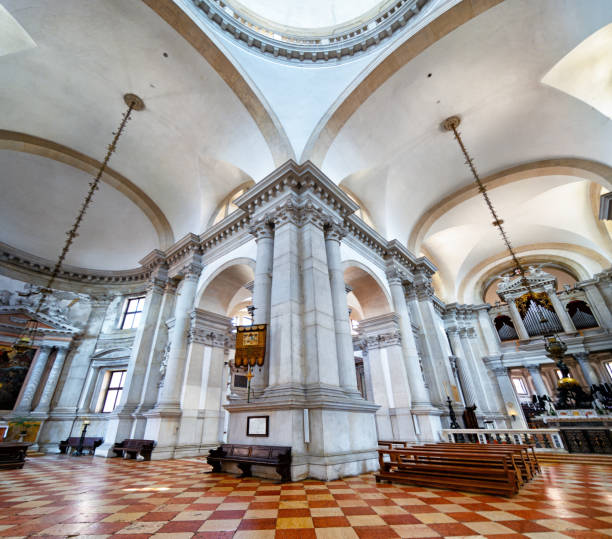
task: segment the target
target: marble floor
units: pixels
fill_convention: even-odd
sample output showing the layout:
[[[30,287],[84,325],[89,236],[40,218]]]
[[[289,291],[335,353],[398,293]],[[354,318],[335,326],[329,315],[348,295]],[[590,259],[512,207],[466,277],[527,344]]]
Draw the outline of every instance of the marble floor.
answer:
[[[284,538],[317,539],[452,537],[494,537],[498,539],[527,537],[535,539],[575,537],[612,537],[612,467],[562,464],[544,466],[541,474],[512,499],[403,485],[376,484],[373,475],[364,475],[331,482],[307,481],[283,485],[267,480],[237,478],[231,475],[206,473],[210,468],[199,459],[140,462],[88,457],[46,456],[29,458],[23,470],[0,471],[0,537],[10,537],[149,538],[220,538],[253,539]]]

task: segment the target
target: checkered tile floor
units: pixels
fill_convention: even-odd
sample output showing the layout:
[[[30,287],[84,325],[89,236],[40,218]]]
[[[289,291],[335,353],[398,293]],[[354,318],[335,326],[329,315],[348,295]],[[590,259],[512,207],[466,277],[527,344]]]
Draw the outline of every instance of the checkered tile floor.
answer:
[[[262,539],[275,538],[326,539],[418,537],[472,537],[519,538],[612,537],[612,467],[563,464],[543,467],[543,473],[511,499],[402,485],[376,484],[372,474],[331,482],[307,481],[283,485],[270,481],[255,479],[239,479],[226,474],[207,474],[208,466],[197,459],[143,462],[85,457],[49,456],[29,459],[23,470],[0,471],[0,537],[56,537],[103,538],[113,536],[138,539],[152,537],[157,539],[210,538]]]

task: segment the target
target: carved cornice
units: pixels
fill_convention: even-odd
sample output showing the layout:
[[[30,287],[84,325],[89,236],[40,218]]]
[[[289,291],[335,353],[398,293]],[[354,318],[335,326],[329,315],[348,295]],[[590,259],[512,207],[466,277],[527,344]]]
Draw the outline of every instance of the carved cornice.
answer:
[[[129,270],[117,271],[93,270],[67,265],[63,265],[58,276],[59,279],[82,283],[119,285],[143,282],[149,278],[151,271],[147,268],[138,268]],[[17,268],[18,270],[46,275],[51,275],[54,266],[54,262],[30,254],[0,242],[0,262]]]
[[[199,9],[205,20],[209,21],[228,34],[243,46],[270,57],[289,62],[308,63],[324,63],[330,61],[337,61],[363,52],[385,40],[395,33],[412,26],[410,23],[430,0],[400,0],[387,6],[386,10],[375,14],[368,21],[359,20],[340,28],[334,27],[319,35],[302,35],[298,32],[290,33],[277,27],[264,28],[262,22],[236,11],[220,0],[192,0]]]

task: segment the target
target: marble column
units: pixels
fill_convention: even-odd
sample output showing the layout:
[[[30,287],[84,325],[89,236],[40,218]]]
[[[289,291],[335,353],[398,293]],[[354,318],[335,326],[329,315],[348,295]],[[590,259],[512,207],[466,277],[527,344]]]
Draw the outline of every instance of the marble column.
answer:
[[[146,370],[141,391],[139,404],[134,414],[136,418],[133,430],[133,438],[143,439],[146,425],[146,418],[143,414],[152,409],[156,405],[162,379],[162,361],[168,341],[168,328],[167,321],[171,317],[175,304],[175,299],[178,283],[175,279],[169,279],[165,285],[164,292],[157,318],[154,323],[155,328],[146,365]]]
[[[303,290],[303,320],[304,336],[307,343],[305,347],[305,356],[306,384],[326,385],[339,387],[340,383],[333,304],[324,230],[327,216],[319,212],[316,208],[304,207],[302,211],[301,242],[302,258],[301,262]],[[345,314],[349,307],[345,305]]]
[[[584,291],[587,297],[588,303],[594,315],[601,327],[612,329],[612,314],[601,292],[597,286],[596,282],[593,281],[580,286]]]
[[[354,354],[350,323],[346,288],[342,266],[340,250],[340,243],[346,232],[339,224],[328,224],[325,230],[325,243],[333,309],[337,356],[340,386],[354,397],[358,395]]]
[[[145,430],[145,439],[153,439],[159,442],[153,454],[153,458],[158,459],[171,458],[175,455],[181,410],[180,399],[184,381],[185,369],[187,358],[187,339],[190,326],[190,316],[193,309],[198,280],[202,270],[199,255],[193,255],[192,259],[186,264],[182,271],[183,278],[176,299],[173,325],[169,339],[170,343],[165,373],[159,393],[159,398],[155,407],[144,414],[147,419]]]
[[[476,307],[477,310],[478,322],[482,332],[486,346],[488,355],[494,355],[499,353],[500,349],[500,340],[493,322],[490,317],[488,311],[490,307],[486,305]]]
[[[379,439],[392,440],[418,441],[418,436],[415,429],[411,411],[411,399],[409,383],[402,352],[401,340],[397,314],[390,313],[361,320],[359,330],[364,339],[366,346],[369,365],[369,375],[373,401],[380,406],[376,413],[376,420]]]
[[[39,348],[33,362],[33,364],[20,399],[14,409],[14,414],[24,413],[28,413],[31,411],[33,399],[37,389],[41,381],[52,347],[44,345]]]
[[[470,369],[473,383],[476,387],[477,397],[477,401],[480,412],[491,412],[493,408],[489,400],[491,396],[488,394],[486,381],[479,367],[478,362],[480,358],[476,356],[471,345],[468,328],[463,327],[459,331],[459,338],[464,352],[463,354]]]
[[[549,394],[541,374],[539,365],[528,365],[527,369],[531,377],[536,393],[540,396]]]
[[[466,406],[470,406],[477,404],[476,393],[473,382],[472,381],[473,377],[463,353],[462,345],[460,339],[458,330],[454,328],[447,329],[456,361],[457,368]]]
[[[95,351],[100,332],[104,323],[108,307],[114,298],[111,296],[91,297],[91,309],[84,333],[80,338],[80,343],[68,358],[69,364],[65,382],[62,387],[57,405],[53,411],[54,415],[72,414],[72,416],[76,413],[86,377],[89,370],[91,359]]]
[[[190,314],[193,308],[197,286],[202,267],[199,261],[188,264],[185,270],[176,301],[174,317],[174,327],[170,338],[171,342],[163,385],[158,404],[156,408],[168,410],[178,410],[183,378],[185,362],[187,354],[187,336],[190,325]]]
[[[510,316],[512,320],[519,339],[522,340],[526,340],[530,338],[526,328],[516,305],[514,298],[508,298],[507,302],[509,309]]]
[[[302,279],[298,249],[299,239],[299,209],[289,201],[275,214],[275,229],[272,280],[268,352],[269,372],[269,381],[266,394],[279,391],[284,392],[283,386],[291,391],[291,386],[301,385],[303,376],[303,343],[301,283]]]
[[[409,312],[406,303],[401,274],[398,270],[393,268],[387,271],[387,277],[391,293],[394,311],[397,313],[400,331],[402,348],[410,389],[412,404],[412,408],[431,408],[431,401],[420,364],[419,357],[412,329]]]
[[[428,361],[430,372],[429,380],[431,384],[430,391],[430,399],[434,403],[445,407],[447,396],[454,400],[454,395],[451,387],[456,385],[449,360],[451,352],[447,337],[443,330],[443,324],[434,307],[433,288],[429,277],[421,271],[415,274],[415,281],[412,287],[416,296],[416,307],[422,320],[421,329],[424,334],[426,343],[429,353]],[[455,401],[455,406],[460,406],[460,402]],[[438,389],[434,393],[434,388]]]
[[[37,406],[34,411],[37,413],[45,414],[49,412],[53,396],[55,392],[57,384],[63,368],[66,356],[68,351],[68,347],[62,347],[57,349],[55,357]]]
[[[569,333],[576,332],[576,329],[571,319],[571,318],[559,299],[553,287],[546,287],[545,289],[548,296],[550,300],[555,312],[560,321],[563,328],[564,332]]]
[[[103,444],[96,452],[101,455],[114,456],[112,449],[114,444],[132,436],[132,430],[134,419],[133,415],[139,403],[154,335],[156,330],[156,325],[167,279],[167,272],[165,267],[160,267],[154,273],[149,283],[145,298],[141,319],[136,332],[127,369],[121,400],[110,416],[107,425]]]
[[[268,221],[266,215],[250,227],[249,231],[255,237],[257,246],[256,263],[253,287],[252,305],[255,309],[253,320],[255,324],[270,324],[270,314],[273,264],[274,256],[274,237],[272,225]],[[269,362],[267,357],[263,368],[253,378],[251,382],[251,389],[255,397],[268,385],[269,375]]]
[[[520,403],[517,397],[511,380],[508,374],[507,368],[500,366],[494,366],[492,369],[498,383],[506,408],[502,412],[509,415],[511,411],[515,412],[516,416],[514,420],[510,419],[509,424],[510,428],[525,429],[528,427],[524,417]]]
[[[589,360],[589,353],[574,353],[573,356],[579,364],[586,382],[590,386],[595,385],[600,383],[599,377],[596,371],[591,364]]]

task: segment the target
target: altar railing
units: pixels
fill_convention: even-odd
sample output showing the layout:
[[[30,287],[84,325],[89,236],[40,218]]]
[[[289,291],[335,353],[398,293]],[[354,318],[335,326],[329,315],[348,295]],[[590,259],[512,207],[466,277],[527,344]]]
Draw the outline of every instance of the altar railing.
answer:
[[[566,452],[563,440],[558,429],[546,429],[443,429],[441,432],[443,441],[454,443],[505,444],[503,443],[520,444],[534,444],[536,451],[547,452]]]

